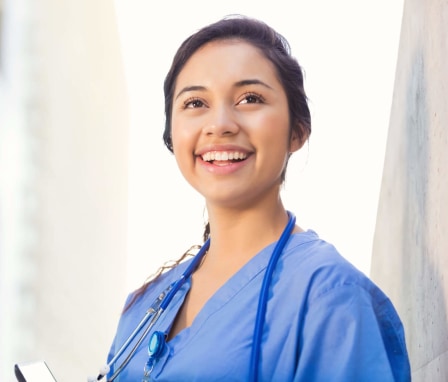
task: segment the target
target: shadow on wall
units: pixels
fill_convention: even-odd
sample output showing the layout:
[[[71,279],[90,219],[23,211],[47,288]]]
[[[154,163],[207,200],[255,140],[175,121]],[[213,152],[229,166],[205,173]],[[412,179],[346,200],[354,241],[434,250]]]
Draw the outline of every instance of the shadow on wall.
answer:
[[[443,269],[437,268],[437,259],[444,255],[438,252],[438,243],[431,239],[430,233],[438,222],[434,217],[434,209],[439,207],[430,203],[431,182],[430,184],[431,148],[431,118],[428,106],[429,87],[431,83],[426,77],[425,59],[423,51],[418,51],[414,57],[412,69],[407,83],[404,138],[405,190],[400,194],[404,196],[403,205],[402,270],[405,280],[402,284],[402,296],[406,312],[407,342],[414,379],[420,381],[434,381],[434,370],[441,378],[443,372],[438,366],[427,368],[431,362],[441,362],[440,355],[446,351],[445,347],[448,342],[448,325],[446,299],[444,288]],[[432,369],[431,376],[427,374]]]

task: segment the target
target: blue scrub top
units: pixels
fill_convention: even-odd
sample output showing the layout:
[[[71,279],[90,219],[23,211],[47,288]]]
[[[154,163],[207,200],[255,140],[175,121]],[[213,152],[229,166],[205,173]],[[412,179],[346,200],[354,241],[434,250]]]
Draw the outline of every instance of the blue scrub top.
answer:
[[[276,267],[271,283],[261,347],[259,381],[288,382],[410,381],[410,369],[402,324],[391,302],[377,286],[342,257],[333,246],[320,239],[313,230],[291,235]],[[273,242],[254,257],[214,294],[199,313],[191,326],[185,329],[167,343],[151,374],[151,381],[248,381],[253,332],[259,296],[264,273],[275,245]],[[162,291],[182,274],[189,261],[162,275],[130,309],[122,315],[109,355],[109,361],[138,324],[148,308]],[[141,381],[148,357],[147,348],[148,336],[116,381]],[[160,331],[168,333],[175,317],[191,285],[189,279],[177,294],[151,332]],[[112,369],[120,364],[120,358]]]

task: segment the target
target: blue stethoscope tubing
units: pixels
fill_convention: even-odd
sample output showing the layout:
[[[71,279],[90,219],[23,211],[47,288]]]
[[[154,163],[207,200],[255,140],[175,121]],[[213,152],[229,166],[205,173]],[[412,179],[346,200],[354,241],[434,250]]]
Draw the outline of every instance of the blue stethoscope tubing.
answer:
[[[168,291],[162,292],[156,300],[147,311],[145,315],[135,329],[110,361],[103,367],[96,380],[102,379],[107,374],[109,369],[124,352],[140,331],[149,321],[149,323],[145,330],[128,355],[111,377],[107,382],[112,382],[124,368],[130,360],[139,346],[145,338],[163,312],[168,306],[175,295],[195,270],[208,250],[210,245],[210,237],[203,245],[179,279],[172,284]],[[262,337],[267,307],[269,289],[274,271],[278,261],[288,240],[294,229],[296,221],[295,215],[288,211],[288,222],[277,243],[270,258],[263,280],[260,293],[253,335],[253,339],[249,372],[249,381],[254,382],[258,380],[258,368],[260,357]]]
[[[257,382],[258,378],[258,368],[261,349],[262,333],[265,320],[267,305],[269,289],[271,282],[273,273],[276,267],[278,261],[288,240],[294,229],[296,221],[295,215],[288,211],[288,222],[274,249],[268,264],[264,277],[260,293],[254,330],[250,365],[250,374],[249,381]]]

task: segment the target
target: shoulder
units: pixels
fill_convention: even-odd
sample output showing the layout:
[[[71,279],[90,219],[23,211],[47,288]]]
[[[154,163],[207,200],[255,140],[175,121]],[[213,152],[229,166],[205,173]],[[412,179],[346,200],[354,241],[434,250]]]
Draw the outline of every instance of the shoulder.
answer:
[[[285,254],[283,267],[281,273],[289,274],[287,283],[296,291],[296,296],[300,296],[303,317],[311,326],[325,323],[329,326],[332,321],[337,328],[343,322],[343,327],[368,325],[363,331],[373,336],[372,331],[376,330],[389,349],[394,349],[389,357],[393,358],[406,353],[403,326],[396,310],[388,296],[367,276],[355,267],[340,254],[334,246],[323,240],[313,231],[307,231],[303,237],[292,237]]]
[[[314,375],[325,376],[318,380],[365,380],[371,378],[376,381],[381,374],[381,380],[393,380],[408,381],[410,372],[403,325],[392,302],[378,286],[343,257],[334,246],[319,238],[315,232],[309,231],[302,237],[292,237],[283,260],[282,273],[289,274],[288,282],[296,291],[295,296],[301,296],[299,317],[297,321],[302,342],[302,366],[307,376]],[[331,376],[325,374],[329,370],[340,373],[340,379],[335,373]],[[324,366],[319,367],[319,358]],[[375,357],[376,363],[370,362]]]
[[[372,282],[369,277],[359,270],[340,254],[338,250],[331,244],[320,238],[316,232],[309,230],[302,233],[292,235],[282,259],[282,278],[289,278],[291,283],[299,289],[306,291],[306,297],[309,304],[333,296],[351,294],[358,294],[376,305],[380,305],[388,299],[377,285]]]

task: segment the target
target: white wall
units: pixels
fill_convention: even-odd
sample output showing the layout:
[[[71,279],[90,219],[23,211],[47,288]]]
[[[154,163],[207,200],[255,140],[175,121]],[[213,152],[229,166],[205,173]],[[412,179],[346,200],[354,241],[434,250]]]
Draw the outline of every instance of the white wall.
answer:
[[[105,359],[124,300],[125,269],[127,222],[128,128],[127,97],[113,4],[109,1],[40,1],[10,0],[5,3],[5,29],[4,64],[2,76],[3,100],[0,131],[1,143],[1,175],[0,254],[2,279],[0,381],[13,381],[13,362],[46,359],[59,381],[79,381],[96,372]]]
[[[393,102],[375,236],[372,263],[372,276],[389,294],[396,306],[405,326],[414,382],[446,382],[448,378],[448,172],[448,2],[443,0],[422,1],[416,0],[406,0],[405,5]]]

